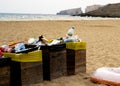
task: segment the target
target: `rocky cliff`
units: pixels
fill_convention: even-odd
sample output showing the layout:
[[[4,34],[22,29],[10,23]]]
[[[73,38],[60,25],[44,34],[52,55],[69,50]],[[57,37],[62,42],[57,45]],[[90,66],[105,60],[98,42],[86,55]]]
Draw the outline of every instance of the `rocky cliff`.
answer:
[[[91,16],[93,16],[98,17],[96,16],[105,17],[120,17],[120,3],[115,3],[117,4],[109,4],[103,7],[101,7],[96,10],[85,13],[84,15]]]
[[[85,9],[85,13],[96,10],[101,7],[103,7],[103,5],[90,5],[92,6],[87,6]]]
[[[82,13],[82,12],[81,8],[73,8],[75,9],[70,9],[61,11],[58,13],[56,14],[59,15],[77,15]]]

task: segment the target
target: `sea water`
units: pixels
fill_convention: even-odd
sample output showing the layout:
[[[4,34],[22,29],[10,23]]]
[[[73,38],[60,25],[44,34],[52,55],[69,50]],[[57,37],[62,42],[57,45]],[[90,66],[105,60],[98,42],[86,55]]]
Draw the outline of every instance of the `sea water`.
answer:
[[[118,19],[119,21],[120,18],[109,18],[95,17],[89,17],[85,16],[87,17],[74,16],[66,15],[62,15],[48,14],[25,14],[11,13],[0,13],[0,21],[27,21],[31,20],[29,21],[40,20],[103,20],[114,19]]]

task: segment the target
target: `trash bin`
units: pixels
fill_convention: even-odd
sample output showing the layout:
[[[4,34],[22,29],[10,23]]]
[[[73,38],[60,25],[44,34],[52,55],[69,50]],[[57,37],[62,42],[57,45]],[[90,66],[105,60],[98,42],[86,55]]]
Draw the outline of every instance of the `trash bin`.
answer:
[[[42,51],[40,50],[36,50],[31,52],[25,53],[14,54],[16,55],[10,59],[12,59],[11,66],[11,76],[12,74],[11,80],[12,86],[24,86],[22,85],[28,86],[32,84],[39,83],[42,81],[43,81],[43,77],[42,64]]]
[[[72,75],[80,73],[85,73],[86,71],[86,43],[84,42],[68,42],[67,44],[66,42],[66,46],[67,50],[66,48],[67,54],[67,75]]]
[[[59,77],[64,76],[67,74],[67,70],[66,59],[66,44],[56,44],[58,45],[46,46],[42,46],[41,48],[42,52],[43,64],[43,79],[46,80],[51,80]]]
[[[11,78],[10,71],[10,65],[11,59],[6,57],[5,58],[1,57],[0,58],[0,86],[13,86],[11,85],[10,84],[10,76]]]

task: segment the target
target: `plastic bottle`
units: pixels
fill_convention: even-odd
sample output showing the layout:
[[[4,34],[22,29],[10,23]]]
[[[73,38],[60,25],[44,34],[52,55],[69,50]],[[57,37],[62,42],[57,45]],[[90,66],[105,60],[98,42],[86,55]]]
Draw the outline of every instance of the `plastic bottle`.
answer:
[[[25,51],[23,50],[25,50],[25,46],[24,43],[19,43],[15,45],[15,52]]]
[[[72,37],[73,36],[75,27],[73,25],[68,31],[66,35],[68,37]]]
[[[28,43],[29,44],[34,44],[32,45],[36,44],[37,40],[38,39],[33,38],[29,38]]]

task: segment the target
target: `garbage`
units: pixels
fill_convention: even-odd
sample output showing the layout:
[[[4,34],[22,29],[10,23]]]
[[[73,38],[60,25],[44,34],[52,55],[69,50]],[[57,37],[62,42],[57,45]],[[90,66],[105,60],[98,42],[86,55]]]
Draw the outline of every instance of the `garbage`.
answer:
[[[79,39],[77,35],[74,36],[66,38],[64,38],[64,42],[80,42],[82,40],[80,39]]]
[[[15,52],[25,51],[23,50],[25,50],[25,46],[24,43],[19,43],[15,45]]]
[[[74,35],[74,33],[75,27],[73,25],[68,31],[66,35],[66,37],[70,37]]]
[[[44,43],[50,43],[54,40],[50,40],[46,39],[42,34],[39,38],[39,42],[40,41]]]
[[[57,39],[53,40],[51,43],[48,43],[49,46],[53,45],[60,44],[60,40],[55,40]]]
[[[32,45],[36,44],[37,40],[38,39],[33,38],[29,38],[28,43],[29,44],[34,44]]]
[[[2,45],[0,49],[1,51],[6,52],[11,52],[12,51],[12,47],[11,49],[8,45]]]
[[[13,42],[8,45],[9,47],[13,47],[17,44],[19,43],[23,43],[23,41],[19,41],[21,42]]]
[[[44,36],[42,35],[37,38],[33,38],[33,37],[28,39],[28,41],[26,45],[24,42],[18,42],[12,43],[8,45],[2,45],[0,48],[1,52],[5,52],[16,53],[27,53],[34,50],[40,49],[41,46],[50,46],[54,45],[61,44],[69,42],[81,42],[81,39],[76,35],[74,35],[75,30],[75,26],[72,26],[67,32],[65,36],[66,37],[62,37],[55,39],[48,39]]]
[[[0,51],[0,56],[1,58],[3,54],[1,50]]]

